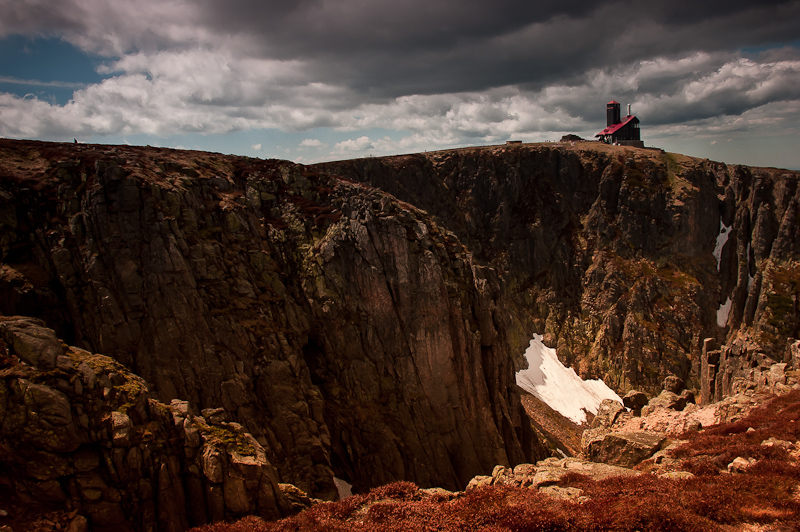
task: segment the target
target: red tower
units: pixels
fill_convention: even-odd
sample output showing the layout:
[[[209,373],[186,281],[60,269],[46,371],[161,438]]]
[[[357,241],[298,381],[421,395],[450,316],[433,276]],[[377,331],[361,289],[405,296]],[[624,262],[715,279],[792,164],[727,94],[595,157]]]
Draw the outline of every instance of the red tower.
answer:
[[[611,126],[616,124],[620,122],[621,120],[620,103],[613,100],[607,103],[607,126]]]

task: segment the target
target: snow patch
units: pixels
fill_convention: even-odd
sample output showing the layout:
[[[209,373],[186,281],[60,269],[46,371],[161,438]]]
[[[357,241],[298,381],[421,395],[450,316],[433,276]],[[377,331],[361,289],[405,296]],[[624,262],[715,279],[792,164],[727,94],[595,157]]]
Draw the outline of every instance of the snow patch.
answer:
[[[732,304],[732,301],[730,297],[728,297],[725,303],[721,304],[717,312],[717,323],[719,327],[725,327],[727,323]]]
[[[601,380],[582,380],[573,369],[564,367],[557,358],[556,350],[543,344],[541,335],[535,333],[524,355],[530,367],[516,373],[515,378],[518,385],[564,416],[579,424],[586,422],[586,412],[597,413],[600,403],[605,399],[611,399],[622,403],[621,398]]]
[[[721,217],[720,220],[720,230],[716,240],[716,244],[713,253],[714,258],[716,259],[717,265],[717,270],[720,271],[721,262],[721,258],[722,250],[728,239],[731,226],[727,226],[726,227]]]

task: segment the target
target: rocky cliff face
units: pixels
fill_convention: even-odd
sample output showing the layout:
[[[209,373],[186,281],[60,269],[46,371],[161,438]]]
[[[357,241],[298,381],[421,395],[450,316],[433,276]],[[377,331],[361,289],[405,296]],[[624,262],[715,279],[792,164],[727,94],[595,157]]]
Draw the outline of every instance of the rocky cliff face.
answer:
[[[542,458],[544,451],[521,407],[514,377],[531,334],[540,332],[583,377],[601,377],[620,393],[635,387],[654,392],[669,373],[699,387],[703,340],[709,336],[725,346],[752,344],[767,366],[785,356],[788,338],[800,335],[797,210],[797,172],[735,167],[647,150],[589,144],[481,148],[306,166],[205,153],[158,149],[0,141],[0,313],[39,317],[68,343],[109,356],[141,376],[151,395],[166,403],[179,398],[198,410],[220,406],[255,437],[282,482],[290,482],[318,497],[335,498],[334,474],[362,489],[400,479],[455,489],[498,464],[513,465]]]
[[[494,269],[503,281],[503,295],[514,302],[515,317],[546,338],[583,377],[601,378],[621,392],[640,387],[654,394],[664,376],[672,374],[698,385],[703,340],[709,337],[731,348],[736,357],[748,349],[761,355],[763,368],[788,356],[789,339],[800,335],[798,304],[800,235],[798,229],[798,173],[727,165],[650,150],[639,150],[588,143],[569,146],[510,147],[470,149],[322,164],[316,168],[377,186],[424,209],[457,234],[474,253],[475,260]]]
[[[522,411],[513,380],[519,361],[512,344],[526,333],[510,324],[494,271],[477,263],[459,239],[427,214],[380,191],[288,163],[146,148],[113,148],[6,142],[3,146],[0,241],[3,247],[2,313],[40,316],[68,342],[113,357],[144,378],[151,394],[166,402],[183,399],[199,409],[222,406],[262,444],[281,479],[320,497],[334,498],[334,474],[362,488],[410,477],[421,484],[455,487],[497,463],[519,463],[544,453]]]
[[[65,508],[71,511],[70,530],[84,529],[90,523],[95,531],[146,530],[181,531],[196,525],[254,514],[270,519],[292,514],[292,506],[279,487],[277,475],[261,447],[240,425],[226,422],[223,408],[204,411],[205,417],[193,415],[187,401],[173,400],[169,406],[150,398],[143,380],[112,359],[62,344],[41,321],[29,318],[0,317],[0,426],[0,481],[4,510],[17,501],[40,508]],[[19,518],[33,520],[37,515],[15,515]]]

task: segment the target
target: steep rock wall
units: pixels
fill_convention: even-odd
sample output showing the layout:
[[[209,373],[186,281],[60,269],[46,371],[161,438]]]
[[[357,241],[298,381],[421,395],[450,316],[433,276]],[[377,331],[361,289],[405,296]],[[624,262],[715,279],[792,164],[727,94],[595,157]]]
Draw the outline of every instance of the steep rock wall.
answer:
[[[169,406],[151,399],[143,380],[112,359],[63,344],[40,320],[20,317],[0,317],[0,470],[0,489],[5,507],[15,501],[41,508],[67,508],[78,530],[83,522],[96,531],[155,530],[178,532],[204,523],[255,514],[272,519],[292,514],[291,505],[278,486],[277,475],[260,445],[237,424],[224,422],[224,409],[204,411],[208,418],[193,415],[186,401],[173,400]],[[17,520],[36,515],[16,515]]]
[[[754,336],[767,357],[776,362],[787,355],[788,339],[799,336],[797,252],[800,233],[797,229],[797,172],[731,166],[662,152],[588,143],[555,146],[489,147],[319,164],[315,168],[379,187],[430,212],[441,224],[455,232],[475,254],[476,260],[493,268],[502,281],[503,293],[514,302],[514,311],[525,327],[541,334],[583,377],[602,378],[621,393],[636,387],[656,393],[664,376],[674,374],[697,386],[703,338],[711,337],[723,345],[743,335]],[[727,239],[719,239],[722,228]]]
[[[711,336],[724,346],[752,340],[765,364],[785,356],[788,338],[798,338],[798,173],[732,166],[649,150],[588,144],[480,148],[305,166],[204,153],[144,148],[60,145],[2,141],[0,205],[0,313],[39,316],[69,343],[112,356],[142,376],[160,400],[184,399],[200,408],[221,405],[259,441],[282,480],[321,497],[334,498],[333,474],[364,488],[400,478],[454,489],[496,465],[530,461],[543,452],[522,411],[513,380],[532,332],[536,332],[584,377],[600,377],[620,392],[636,387],[655,392],[666,375],[673,374],[698,387],[703,339]],[[730,228],[715,257],[721,224]],[[730,309],[722,325],[720,310],[730,296]]]
[[[361,489],[404,478],[424,485],[460,488],[474,475],[499,463],[515,464],[544,454],[522,410],[512,378],[518,365],[511,339],[525,335],[509,316],[493,271],[472,262],[471,255],[455,235],[437,225],[427,214],[382,192],[288,163],[146,148],[71,146],[6,142],[3,147],[0,243],[3,247],[2,285],[4,314],[24,310],[43,319],[70,342],[116,358],[145,379],[152,393],[164,401],[183,398],[199,408],[221,405],[259,441],[282,479],[320,497],[335,498],[334,473]]]

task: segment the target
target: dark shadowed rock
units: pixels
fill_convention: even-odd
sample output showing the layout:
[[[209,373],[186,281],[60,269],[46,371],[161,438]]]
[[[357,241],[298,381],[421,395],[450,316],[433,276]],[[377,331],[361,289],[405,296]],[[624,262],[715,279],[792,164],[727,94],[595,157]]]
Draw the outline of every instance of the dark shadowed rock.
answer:
[[[180,532],[213,519],[224,519],[256,514],[271,520],[292,513],[292,506],[278,487],[278,478],[261,445],[238,424],[221,422],[211,424],[193,415],[187,401],[174,400],[169,406],[151,399],[144,382],[113,359],[74,348],[65,348],[57,372],[18,363],[4,367],[0,379],[0,449],[27,466],[13,469],[4,476],[4,484],[26,500],[81,509],[86,519],[75,519],[69,526],[79,531],[86,523],[94,530],[164,530]],[[23,318],[1,318],[6,331],[31,330]],[[85,382],[88,372],[105,386],[77,387],[63,383]],[[37,328],[36,338],[54,337],[54,331]],[[11,355],[17,355],[17,343],[8,346]]]
[[[65,528],[65,532],[89,532],[89,525],[88,520],[84,516],[80,515],[76,515],[69,523],[67,527]]]
[[[670,392],[676,394],[680,394],[684,387],[684,381],[678,377],[673,375],[668,375],[665,379],[662,384],[662,390]]]
[[[693,391],[684,389],[680,394],[680,398],[684,400],[686,405],[691,404],[695,404],[696,400],[695,395]]]
[[[292,512],[296,513],[310,508],[314,505],[324,501],[317,499],[311,498],[304,492],[295,486],[281,483],[278,487],[283,497],[287,502],[291,508]]]
[[[529,318],[517,319],[497,269],[478,260],[456,233],[422,210],[382,192],[316,169],[288,163],[154,149],[106,148],[77,152],[67,167],[52,161],[52,176],[29,194],[7,179],[7,164],[5,143],[0,148],[0,212],[14,212],[0,226],[2,250],[38,263],[3,265],[0,288],[11,308],[47,308],[41,315],[92,351],[105,353],[142,374],[155,398],[188,401],[192,413],[223,406],[227,420],[241,424],[258,440],[281,479],[324,499],[337,497],[333,476],[351,479],[359,490],[401,479],[453,489],[495,464],[528,462],[547,455],[520,405],[513,378],[530,335]],[[86,368],[80,385],[113,392],[113,375]],[[40,145],[18,144],[26,161],[41,157]],[[192,448],[197,436],[189,426],[183,438]],[[223,493],[238,502],[236,485]],[[29,238],[38,231],[48,235],[46,241]],[[207,422],[223,421],[216,413]]]
[[[646,394],[640,391],[634,390],[630,390],[623,398],[623,402],[624,406],[635,411],[639,411],[647,404],[649,399]]]
[[[65,351],[63,346],[52,329],[47,328],[42,320],[25,317],[17,317],[0,319],[0,333],[12,352],[23,361],[33,366],[44,368],[51,368],[55,366],[57,359],[63,355]]]

